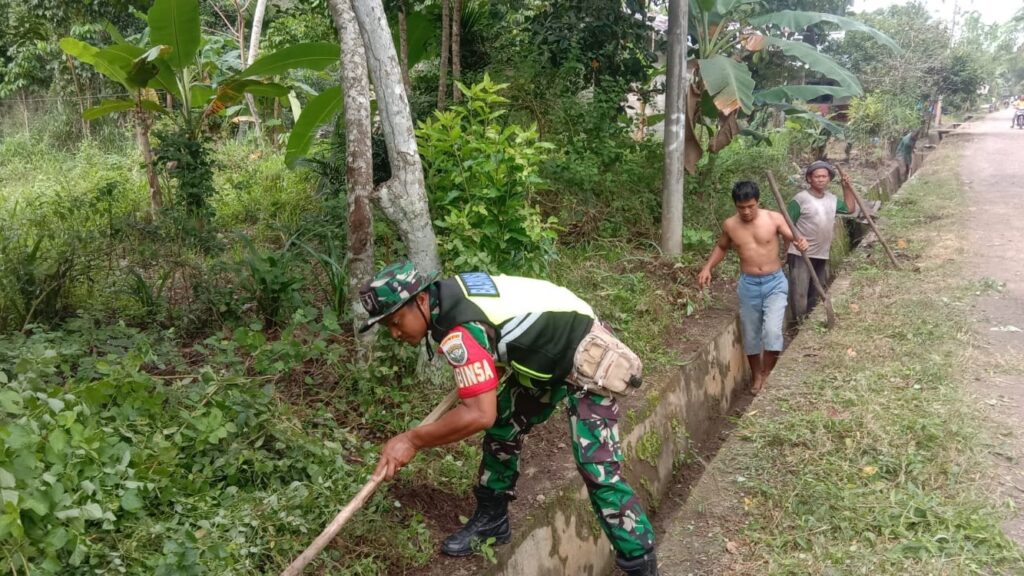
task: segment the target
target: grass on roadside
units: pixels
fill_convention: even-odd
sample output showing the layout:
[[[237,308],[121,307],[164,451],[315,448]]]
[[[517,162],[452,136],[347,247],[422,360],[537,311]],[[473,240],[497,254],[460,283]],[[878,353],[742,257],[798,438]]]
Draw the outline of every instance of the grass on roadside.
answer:
[[[919,272],[882,269],[880,254],[854,256],[847,299],[839,304],[840,324],[830,332],[809,325],[792,352],[801,360],[782,363],[772,379],[788,384],[774,393],[773,408],[764,415],[743,420],[740,432],[757,455],[744,465],[751,496],[744,503],[751,518],[744,535],[753,572],[783,574],[962,574],[1021,573],[1024,567],[1022,552],[999,530],[1003,507],[988,498],[984,481],[984,422],[966,390],[961,372],[967,344],[967,309],[979,286],[958,281],[956,221],[950,217],[963,202],[957,183],[955,150],[943,149],[928,162],[942,166],[909,183],[901,197],[886,209],[889,237],[907,241],[907,252],[918,259]]]

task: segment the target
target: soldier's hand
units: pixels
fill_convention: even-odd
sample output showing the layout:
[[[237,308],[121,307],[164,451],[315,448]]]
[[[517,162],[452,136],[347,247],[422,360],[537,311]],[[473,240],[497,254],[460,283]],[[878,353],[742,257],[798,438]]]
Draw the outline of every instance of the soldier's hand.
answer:
[[[393,478],[401,468],[408,464],[417,453],[417,449],[410,440],[407,433],[402,433],[390,439],[385,445],[382,451],[380,460],[374,474],[383,476],[384,480],[389,480]]]

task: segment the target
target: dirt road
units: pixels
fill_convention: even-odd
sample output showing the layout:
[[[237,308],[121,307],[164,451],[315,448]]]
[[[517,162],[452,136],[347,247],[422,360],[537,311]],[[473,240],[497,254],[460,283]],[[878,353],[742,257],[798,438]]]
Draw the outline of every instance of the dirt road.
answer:
[[[1024,130],[1009,128],[1013,109],[980,118],[963,127],[967,132],[961,158],[960,172],[968,202],[967,230],[970,249],[966,269],[978,283],[980,295],[976,309],[970,368],[977,396],[997,432],[991,450],[996,484],[1000,487],[1000,496],[1015,500],[1017,514],[1004,525],[1005,533],[1024,546],[1024,256],[1024,223],[1019,212],[1024,192]]]

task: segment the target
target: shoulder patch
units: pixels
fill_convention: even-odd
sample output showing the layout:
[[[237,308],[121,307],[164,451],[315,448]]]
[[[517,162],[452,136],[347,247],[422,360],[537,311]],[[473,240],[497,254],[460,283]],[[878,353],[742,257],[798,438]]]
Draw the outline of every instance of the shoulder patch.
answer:
[[[467,296],[499,297],[499,293],[498,289],[492,277],[488,274],[484,272],[464,272],[457,275],[462,286]]]
[[[461,331],[453,331],[443,338],[440,344],[441,350],[448,360],[454,366],[460,366],[466,363],[468,359],[468,351],[462,339],[463,335]]]

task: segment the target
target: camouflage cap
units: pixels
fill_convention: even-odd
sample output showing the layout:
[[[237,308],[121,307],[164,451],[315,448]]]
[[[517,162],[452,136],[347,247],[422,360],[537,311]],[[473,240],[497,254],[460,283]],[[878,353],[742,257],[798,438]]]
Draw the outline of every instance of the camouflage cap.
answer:
[[[359,291],[361,304],[370,316],[368,320],[360,329],[360,333],[367,331],[375,324],[398,309],[417,294],[430,286],[437,278],[437,273],[425,275],[418,272],[411,261],[407,260],[393,263],[381,270],[370,280],[363,284]]]

